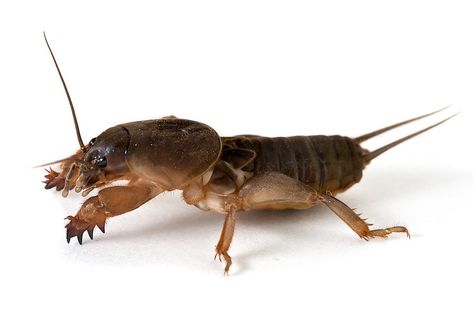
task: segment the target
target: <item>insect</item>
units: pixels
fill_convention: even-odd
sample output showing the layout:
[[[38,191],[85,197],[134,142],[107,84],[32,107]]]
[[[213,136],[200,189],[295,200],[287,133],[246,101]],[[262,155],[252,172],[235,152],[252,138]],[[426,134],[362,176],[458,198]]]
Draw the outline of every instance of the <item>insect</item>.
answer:
[[[85,200],[76,215],[67,217],[66,233],[67,243],[75,236],[81,245],[84,231],[92,240],[95,226],[105,233],[105,222],[109,218],[126,213],[138,208],[164,191],[182,190],[184,201],[201,209],[219,212],[225,216],[222,231],[216,247],[216,257],[225,261],[224,271],[226,275],[233,262],[228,252],[232,241],[238,212],[262,209],[308,209],[319,203],[324,204],[338,216],[360,237],[366,240],[376,237],[386,237],[392,233],[404,233],[409,236],[408,228],[401,226],[373,229],[351,208],[335,197],[361,180],[364,167],[381,154],[399,144],[443,123],[455,115],[373,151],[365,150],[360,144],[364,141],[390,130],[437,113],[443,109],[395,124],[355,138],[340,136],[303,136],[271,138],[252,135],[241,135],[230,137],[222,137],[212,128],[202,123],[170,116],[161,119],[130,122],[111,127],[85,145],[82,140],[72,101],[60,70],[45,34],[45,41],[50,52],[69,101],[80,149],[70,157],[43,165],[60,164],[60,171],[47,170],[45,188],[59,190],[65,198],[73,190],[85,197],[94,189],[98,189],[98,194]],[[115,185],[117,181],[126,181],[124,185]]]

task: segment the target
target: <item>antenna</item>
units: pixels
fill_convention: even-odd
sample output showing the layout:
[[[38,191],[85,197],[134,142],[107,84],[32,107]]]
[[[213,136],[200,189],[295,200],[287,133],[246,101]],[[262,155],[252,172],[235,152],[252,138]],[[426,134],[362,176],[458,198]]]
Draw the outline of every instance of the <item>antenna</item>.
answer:
[[[61,80],[66,94],[68,99],[73,118],[77,137],[80,147],[83,151],[85,151],[85,147],[81,137],[80,131],[75,111],[69,92],[56,60],[51,48],[48,42],[45,31],[44,33],[43,31],[44,38],[46,42],[48,48],[50,52]]]

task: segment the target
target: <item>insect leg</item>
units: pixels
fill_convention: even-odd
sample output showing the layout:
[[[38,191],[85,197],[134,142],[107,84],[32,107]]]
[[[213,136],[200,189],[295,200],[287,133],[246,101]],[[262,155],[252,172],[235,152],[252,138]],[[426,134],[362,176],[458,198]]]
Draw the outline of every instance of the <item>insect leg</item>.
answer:
[[[311,189],[299,181],[277,172],[270,172],[255,177],[249,180],[243,186],[236,197],[228,196],[225,205],[226,215],[224,224],[219,241],[216,247],[216,256],[221,260],[222,255],[225,260],[226,264],[224,273],[227,274],[232,263],[232,258],[227,254],[233,237],[236,220],[236,214],[237,210],[267,209],[282,209],[295,208],[299,209],[310,208],[318,201],[314,196],[315,192]]]
[[[142,184],[130,184],[127,186],[119,186],[106,188],[99,191],[98,195],[90,198],[86,200],[76,215],[67,217],[70,221],[66,226],[67,232],[66,234],[67,242],[70,242],[70,239],[77,236],[79,244],[82,244],[82,237],[84,232],[87,231],[91,239],[93,239],[93,231],[96,225],[103,232],[105,232],[105,224],[106,218],[119,215],[133,210],[139,207],[163,191],[154,186]]]
[[[238,209],[237,205],[233,203],[229,203],[224,207],[227,209],[227,213],[225,219],[220,238],[216,246],[216,253],[214,259],[218,257],[221,262],[222,255],[225,260],[226,264],[224,271],[224,275],[228,275],[229,269],[232,263],[232,260],[228,253],[232,240],[234,233],[235,226],[236,220],[236,213]]]
[[[370,230],[369,226],[372,225],[367,223],[357,214],[352,209],[342,202],[332,196],[324,194],[325,195],[319,195],[319,200],[329,207],[332,211],[336,214],[355,232],[362,238],[366,240],[370,238],[379,237],[386,238],[389,234],[398,232],[401,233],[406,233],[408,237],[410,237],[408,229],[402,226],[396,226],[380,229]]]
[[[244,210],[267,209],[306,209],[311,207],[318,202],[315,191],[303,183],[286,175],[276,172],[269,172],[258,176],[247,181],[240,191],[239,196]]]
[[[231,257],[227,254],[233,237],[236,220],[236,211],[241,210],[264,209],[285,209],[292,208],[303,209],[312,207],[318,200],[314,191],[310,188],[299,181],[277,172],[270,172],[265,174],[259,175],[247,181],[240,190],[237,196],[232,195],[225,197],[224,202],[218,195],[212,202],[212,195],[207,195],[204,201],[207,201],[209,205],[208,210],[223,201],[226,215],[225,220],[219,241],[216,247],[216,257],[224,258],[226,263],[225,270],[225,274],[227,274],[232,263]]]

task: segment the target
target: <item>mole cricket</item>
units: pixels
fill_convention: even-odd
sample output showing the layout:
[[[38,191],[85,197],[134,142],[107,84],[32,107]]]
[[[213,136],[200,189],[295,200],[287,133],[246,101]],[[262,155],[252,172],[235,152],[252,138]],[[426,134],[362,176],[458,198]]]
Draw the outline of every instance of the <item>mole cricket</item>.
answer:
[[[76,153],[64,159],[48,163],[40,166],[60,164],[58,172],[49,167],[44,184],[46,189],[56,188],[66,198],[71,189],[85,197],[96,188],[97,195],[86,199],[75,216],[68,216],[69,223],[65,226],[67,243],[75,236],[81,245],[84,232],[92,239],[95,226],[105,233],[105,223],[108,218],[132,211],[165,191],[181,190],[186,203],[207,211],[219,212],[225,217],[215,256],[225,260],[224,274],[228,274],[232,261],[228,251],[232,242],[238,211],[273,209],[279,210],[312,208],[317,203],[324,204],[346,223],[359,237],[366,240],[376,237],[384,238],[393,233],[404,233],[409,237],[409,230],[403,226],[397,226],[375,229],[349,207],[335,196],[361,181],[363,169],[375,158],[397,145],[445,122],[455,115],[370,152],[361,146],[364,141],[393,129],[440,112],[445,108],[388,126],[355,138],[336,135],[331,136],[319,135],[310,136],[268,137],[249,135],[222,137],[212,128],[202,123],[172,116],[157,119],[124,123],[107,129],[87,144],[83,143],[72,101],[55,57],[44,33],[45,39],[68,99],[80,148]],[[127,184],[117,185],[117,181]]]

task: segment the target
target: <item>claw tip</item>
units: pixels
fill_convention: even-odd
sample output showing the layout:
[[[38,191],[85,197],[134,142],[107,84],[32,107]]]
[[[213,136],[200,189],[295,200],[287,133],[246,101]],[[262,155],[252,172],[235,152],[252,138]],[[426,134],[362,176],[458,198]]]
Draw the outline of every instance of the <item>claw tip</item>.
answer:
[[[93,239],[93,233],[94,229],[92,226],[92,228],[87,230],[89,236],[92,241]]]
[[[102,232],[103,233],[105,233],[105,224],[101,226],[99,224],[98,227]]]

